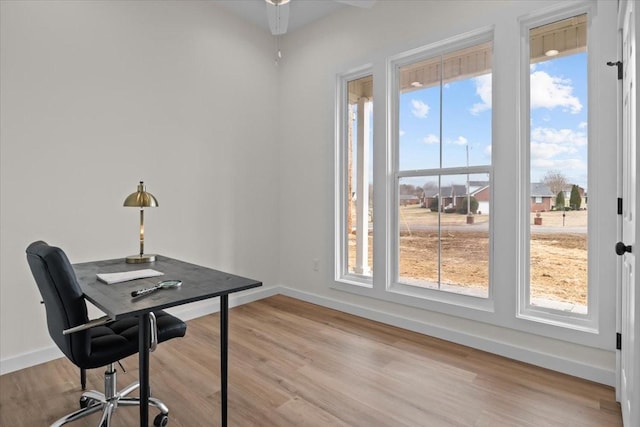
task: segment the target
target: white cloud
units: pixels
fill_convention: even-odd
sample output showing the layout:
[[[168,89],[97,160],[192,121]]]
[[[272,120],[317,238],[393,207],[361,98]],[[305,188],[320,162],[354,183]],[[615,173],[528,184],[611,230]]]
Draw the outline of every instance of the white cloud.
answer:
[[[587,135],[583,132],[577,132],[571,129],[564,129],[544,128],[538,127],[533,130],[531,136],[532,143],[539,143],[560,144],[572,146],[583,146],[587,145]]]
[[[484,150],[485,155],[491,156],[492,150],[492,145],[489,145],[485,147]]]
[[[456,145],[467,145],[468,141],[465,137],[461,136],[460,136],[456,139],[449,142]]]
[[[580,124],[579,122],[578,128],[583,129],[588,127],[588,123],[586,122],[581,122]]]
[[[405,131],[404,130],[400,130],[399,132],[399,136],[401,137],[405,135]]]
[[[572,95],[573,89],[570,79],[564,79],[560,77],[551,76],[547,73],[543,71],[535,71],[531,73],[530,81],[531,101],[531,109],[542,108],[552,109],[556,107],[561,107],[568,108],[571,113],[576,114],[582,110],[582,105],[577,97]]]
[[[560,144],[532,142],[531,145],[531,155],[532,161],[545,160],[551,159],[556,156],[560,154],[569,153],[575,153],[576,151],[575,147],[567,146],[560,145]]]
[[[578,147],[584,147],[587,143],[587,138],[585,132],[579,132],[569,129],[536,128],[532,131],[531,138],[531,146],[530,150],[532,167],[538,168],[559,169],[563,170],[568,168],[573,169],[586,168],[582,159],[575,159],[556,158],[561,155],[570,155],[578,152]]]
[[[585,132],[577,131],[569,129],[564,129],[544,128],[540,127],[533,129],[531,136],[531,145],[530,150],[532,173],[532,178],[537,175],[542,176],[549,170],[561,170],[570,181],[584,186],[587,182],[580,176],[587,170],[586,159],[581,157],[579,152],[579,148],[583,148],[587,143],[587,137]]]
[[[480,76],[473,79],[476,86],[476,93],[480,98],[482,102],[474,104],[471,108],[470,111],[471,114],[476,115],[484,111],[491,109],[492,105],[492,74],[486,74],[481,76]]]
[[[422,118],[426,118],[429,112],[430,108],[427,104],[420,100],[411,99],[412,107],[412,113],[415,117]]]
[[[425,144],[435,144],[439,143],[439,139],[436,135],[432,134],[429,134],[429,135],[422,139]]]
[[[545,172],[549,170],[561,170],[565,173],[570,170],[579,172],[587,170],[587,166],[583,160],[574,158],[569,159],[540,159],[532,160],[531,164],[533,168]]]

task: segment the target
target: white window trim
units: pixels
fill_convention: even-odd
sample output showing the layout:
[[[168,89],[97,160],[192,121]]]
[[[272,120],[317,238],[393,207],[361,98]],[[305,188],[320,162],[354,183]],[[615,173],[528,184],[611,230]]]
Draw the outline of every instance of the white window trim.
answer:
[[[341,282],[347,285],[368,288],[373,288],[373,276],[368,276],[348,273],[348,248],[344,240],[350,230],[346,230],[345,216],[348,208],[346,204],[347,196],[347,189],[348,147],[345,143],[348,137],[348,119],[347,90],[348,82],[373,75],[373,68],[370,63],[337,76],[336,87],[336,126],[335,145],[334,150],[335,156],[334,163],[336,170],[334,171],[335,181],[336,208],[334,221],[335,239],[334,247],[335,252],[334,261],[336,282]]]
[[[499,206],[501,212],[512,208],[516,217],[506,231],[492,229],[491,253],[494,254],[490,279],[494,290],[490,300],[492,305],[483,309],[474,305],[473,297],[450,294],[447,301],[437,299],[446,292],[437,291],[425,298],[389,291],[388,286],[393,276],[389,249],[393,232],[389,228],[394,207],[390,200],[395,187],[392,164],[394,156],[390,141],[393,135],[397,134],[389,107],[393,105],[391,88],[395,87],[389,65],[392,59],[401,57],[395,48],[370,53],[361,63],[370,62],[367,66],[355,68],[351,62],[344,70],[373,69],[374,83],[374,198],[387,203],[375,203],[374,212],[376,223],[374,230],[374,272],[372,284],[335,278],[329,285],[332,289],[367,298],[371,298],[424,311],[425,318],[442,314],[505,328],[500,335],[511,329],[558,340],[611,351],[615,328],[615,317],[604,312],[604,307],[609,308],[615,299],[614,291],[604,292],[605,281],[611,282],[615,277],[615,257],[609,253],[612,248],[593,248],[608,243],[606,236],[615,234],[615,221],[610,219],[611,207],[590,205],[589,224],[589,277],[600,281],[602,289],[597,306],[604,315],[594,321],[600,328],[576,328],[551,319],[543,321],[518,315],[519,282],[522,276],[521,268],[522,236],[517,236],[521,226],[523,200],[519,198],[509,204]],[[506,133],[495,125],[505,118],[505,112],[522,105],[522,77],[518,74],[496,89],[496,78],[512,73],[518,60],[509,60],[507,69],[501,61],[493,64],[494,93],[493,108],[493,143],[500,146],[493,150],[492,191],[513,191],[524,186],[522,171],[530,167],[522,157],[523,144],[517,141],[523,130],[512,124],[514,133]],[[589,153],[590,170],[589,185],[590,195],[600,194],[605,201],[615,202],[615,180],[609,176],[611,167],[600,172],[598,162],[604,162],[610,166],[616,157],[605,144],[594,146],[595,154]],[[616,93],[611,94],[608,71],[594,68],[612,53],[611,49],[614,39],[595,43],[599,51],[593,55],[590,47],[589,96],[610,100]],[[540,14],[533,13],[514,18],[514,22],[495,24],[496,36],[500,35],[500,39],[494,41],[494,53],[497,62],[511,57],[513,53],[505,51],[504,37],[518,34],[520,23],[536,18],[540,19],[566,9],[565,3],[548,7]],[[590,101],[589,135],[610,142],[611,132],[615,132],[615,116],[600,124],[604,111]],[[604,10],[602,19],[595,13],[596,4],[594,0],[568,2],[573,9],[566,14],[576,14],[576,10],[593,11],[594,27],[591,34],[602,35],[602,27],[610,23],[611,7]],[[504,262],[496,250],[510,250],[508,274],[503,271]],[[511,177],[515,175],[515,180],[507,185],[494,182],[497,177]],[[417,44],[407,45],[406,54],[424,52],[425,47],[412,48]],[[431,39],[424,39],[423,45],[435,47],[443,43],[433,44]],[[336,186],[335,199],[336,207],[340,200]],[[513,117],[520,120],[522,114],[516,110]],[[496,199],[493,193],[491,199],[496,213]],[[335,125],[337,129],[340,117],[339,106]],[[459,40],[462,36],[447,38],[448,41]],[[515,90],[515,98],[504,95]],[[514,147],[504,148],[508,142],[514,142]],[[492,221],[501,219],[494,213]],[[339,217],[333,230],[338,230]],[[496,163],[496,153],[501,161]],[[592,291],[588,298],[595,297]],[[504,159],[513,163],[505,164]]]
[[[483,43],[493,41],[495,29],[491,26],[482,28],[395,55],[387,60],[387,86],[389,142],[391,158],[387,184],[393,195],[389,203],[392,207],[386,223],[387,230],[390,230],[387,258],[390,261],[385,289],[389,293],[394,293],[405,297],[418,298],[434,302],[454,305],[486,312],[492,312],[494,308],[492,279],[493,263],[493,216],[490,217],[489,230],[490,235],[489,256],[488,294],[486,298],[427,288],[420,288],[399,282],[398,266],[399,228],[398,208],[399,204],[398,180],[405,177],[431,175],[434,169],[424,170],[399,171],[399,116],[398,71],[401,67],[430,58]],[[489,173],[492,178],[492,165],[467,167],[439,168],[440,174]]]
[[[521,319],[596,334],[599,326],[598,291],[599,286],[595,285],[596,281],[595,267],[597,263],[593,262],[595,245],[590,237],[588,243],[588,314],[564,312],[560,310],[531,305],[530,300],[530,257],[530,214],[531,206],[530,181],[530,104],[529,100],[530,86],[530,62],[529,35],[530,29],[553,22],[586,13],[588,21],[587,52],[592,44],[591,25],[594,8],[591,3],[579,3],[551,8],[541,13],[531,14],[521,18],[519,22],[521,36],[520,65],[520,96],[518,105],[520,109],[520,140],[519,149],[521,186],[520,184],[519,218],[518,225],[520,240],[518,246],[518,285],[517,296],[518,300],[516,316]],[[587,59],[589,88],[587,97],[589,108],[588,115],[590,128],[595,121],[591,119],[593,115],[593,91],[592,62],[590,54]],[[592,131],[588,132],[589,164],[592,164]],[[596,235],[593,231],[592,213],[589,212],[589,236]],[[589,167],[589,182],[594,183],[593,168]],[[594,195],[589,184],[589,194],[590,198]],[[595,193],[595,200],[599,197]]]

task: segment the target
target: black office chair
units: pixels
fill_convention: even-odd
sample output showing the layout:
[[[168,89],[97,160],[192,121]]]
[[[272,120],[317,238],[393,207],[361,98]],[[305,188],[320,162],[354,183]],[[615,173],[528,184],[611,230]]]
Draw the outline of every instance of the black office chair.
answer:
[[[93,390],[84,392],[80,400],[80,409],[56,421],[51,427],[57,427],[99,411],[104,411],[98,427],[108,427],[113,411],[120,405],[140,405],[139,397],[125,397],[140,385],[137,381],[119,392],[116,388],[116,376],[115,363],[138,352],[138,318],[133,317],[107,323],[68,334],[63,334],[64,330],[87,324],[89,320],[85,301],[73,269],[65,253],[59,248],[51,246],[44,242],[38,241],[29,245],[26,251],[27,260],[40,292],[46,309],[47,322],[50,336],[67,358],[82,370],[108,366],[105,375],[105,393]],[[163,311],[157,311],[150,316],[153,328],[157,329],[157,342],[184,336],[186,331],[186,324],[179,319]],[[168,407],[158,399],[150,398],[148,403],[161,411],[154,420],[154,426],[166,426],[168,419]]]

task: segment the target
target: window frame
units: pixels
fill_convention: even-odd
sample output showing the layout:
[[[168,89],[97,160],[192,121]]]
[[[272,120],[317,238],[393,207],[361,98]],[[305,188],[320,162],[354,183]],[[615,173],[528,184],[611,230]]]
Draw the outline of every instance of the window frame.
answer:
[[[348,110],[348,86],[349,82],[370,76],[374,79],[373,84],[375,89],[375,80],[372,64],[367,64],[336,76],[336,124],[335,147],[334,151],[335,155],[334,164],[336,168],[334,172],[335,180],[336,207],[335,212],[335,241],[334,278],[336,282],[367,288],[373,288],[373,270],[370,275],[349,274],[348,267],[348,245],[347,238],[349,231],[345,220],[348,207],[346,202],[348,189],[348,161],[349,155],[347,142],[349,125]],[[375,110],[373,113],[375,119]]]
[[[523,14],[513,14],[512,21],[495,23],[467,32],[456,30],[441,35],[426,34],[425,38],[364,54],[363,61],[350,62],[335,71],[337,78],[336,88],[340,88],[340,76],[348,76],[356,71],[344,72],[344,70],[372,70],[374,81],[374,145],[373,150],[374,200],[374,271],[372,283],[361,283],[337,276],[327,284],[338,300],[344,298],[359,306],[358,301],[378,300],[372,307],[403,307],[429,323],[428,319],[446,315],[446,322],[462,322],[467,328],[477,322],[501,328],[498,333],[525,333],[606,350],[611,348],[611,337],[616,322],[607,310],[615,299],[611,292],[601,291],[596,305],[601,315],[592,319],[596,327],[568,324],[562,319],[531,317],[518,313],[521,288],[523,243],[522,234],[523,200],[527,201],[529,191],[522,193],[525,183],[523,173],[529,166],[523,156],[521,102],[523,98],[522,75],[518,68],[522,60],[512,52],[522,49],[521,24],[530,21],[556,18],[591,11],[590,32],[598,36],[589,39],[589,135],[600,140],[610,141],[611,132],[616,130],[613,110],[593,103],[592,99],[602,98],[611,101],[613,83],[609,84],[609,68],[597,66],[607,58],[616,40],[602,37],[604,27],[610,24],[611,7],[604,8],[601,20],[597,13],[598,5],[590,0],[541,7]],[[393,232],[390,227],[398,200],[396,192],[397,184],[392,167],[396,155],[390,142],[394,134],[398,136],[398,128],[391,109],[396,86],[390,66],[391,61],[432,48],[437,48],[484,32],[493,32],[492,111],[491,230],[491,254],[490,286],[494,289],[489,299],[478,304],[478,298],[427,289],[417,296],[412,289],[389,289],[393,279],[391,255]],[[598,200],[607,206],[590,205],[589,226],[594,235],[589,237],[589,276],[592,284],[599,278],[598,288],[610,284],[616,268],[610,248],[597,248],[608,243],[606,236],[616,232],[610,207],[615,201],[615,179],[608,176],[615,163],[615,155],[605,143],[597,145],[590,144],[589,196],[599,195]],[[339,127],[342,108],[337,90],[335,128]],[[335,210],[341,202],[337,184],[334,190]],[[336,131],[335,158],[339,159],[339,132]],[[340,217],[336,216],[334,230],[337,234]],[[334,245],[334,257],[338,266],[339,254]],[[590,316],[597,316],[596,310],[591,310]],[[508,199],[497,195],[512,194]],[[591,55],[591,42],[596,48]],[[595,159],[607,166],[602,167]]]
[[[494,28],[491,26],[482,28],[391,56],[387,61],[387,102],[390,155],[390,169],[388,174],[389,180],[387,184],[393,193],[387,202],[391,207],[386,226],[390,233],[387,258],[390,262],[385,290],[402,296],[421,299],[489,312],[494,311],[493,285],[493,214],[489,220],[489,264],[487,297],[479,297],[429,288],[421,288],[402,283],[399,279],[399,196],[398,186],[400,179],[415,176],[433,176],[435,169],[407,170],[399,171],[399,84],[400,68],[418,62],[481,44],[494,41]],[[437,169],[439,175],[488,173],[491,193],[490,202],[493,206],[493,164],[480,166],[442,167]],[[494,114],[492,108],[492,141],[494,134]],[[492,82],[494,77],[492,65]]]
[[[593,133],[590,128],[594,125],[592,104],[593,94],[593,61],[589,53],[593,44],[592,29],[592,21],[595,11],[591,3],[580,3],[525,17],[519,19],[520,35],[520,91],[518,103],[520,113],[519,174],[521,182],[520,189],[518,228],[518,276],[516,317],[522,319],[538,323],[551,325],[573,330],[596,334],[599,332],[599,287],[597,281],[595,246],[595,238],[588,237],[588,257],[587,314],[572,313],[557,309],[532,305],[530,291],[530,242],[531,237],[530,214],[531,205],[530,148],[531,127],[530,122],[531,113],[530,102],[530,29],[583,14],[587,14],[587,79],[588,91],[587,96],[589,132],[587,133],[589,198],[593,196],[598,200],[597,190],[594,185],[597,168],[593,167]],[[588,224],[588,236],[596,235],[593,216],[589,211]]]

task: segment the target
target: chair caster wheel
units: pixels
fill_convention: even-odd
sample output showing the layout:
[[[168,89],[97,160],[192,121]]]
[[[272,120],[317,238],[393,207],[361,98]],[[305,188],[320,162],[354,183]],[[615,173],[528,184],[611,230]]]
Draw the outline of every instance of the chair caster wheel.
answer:
[[[153,425],[156,427],[163,427],[167,426],[168,422],[168,415],[164,414],[161,413],[156,416],[154,420]]]
[[[81,409],[84,409],[88,407],[93,405],[95,402],[95,400],[91,398],[84,396],[82,396],[79,401],[79,405]]]

